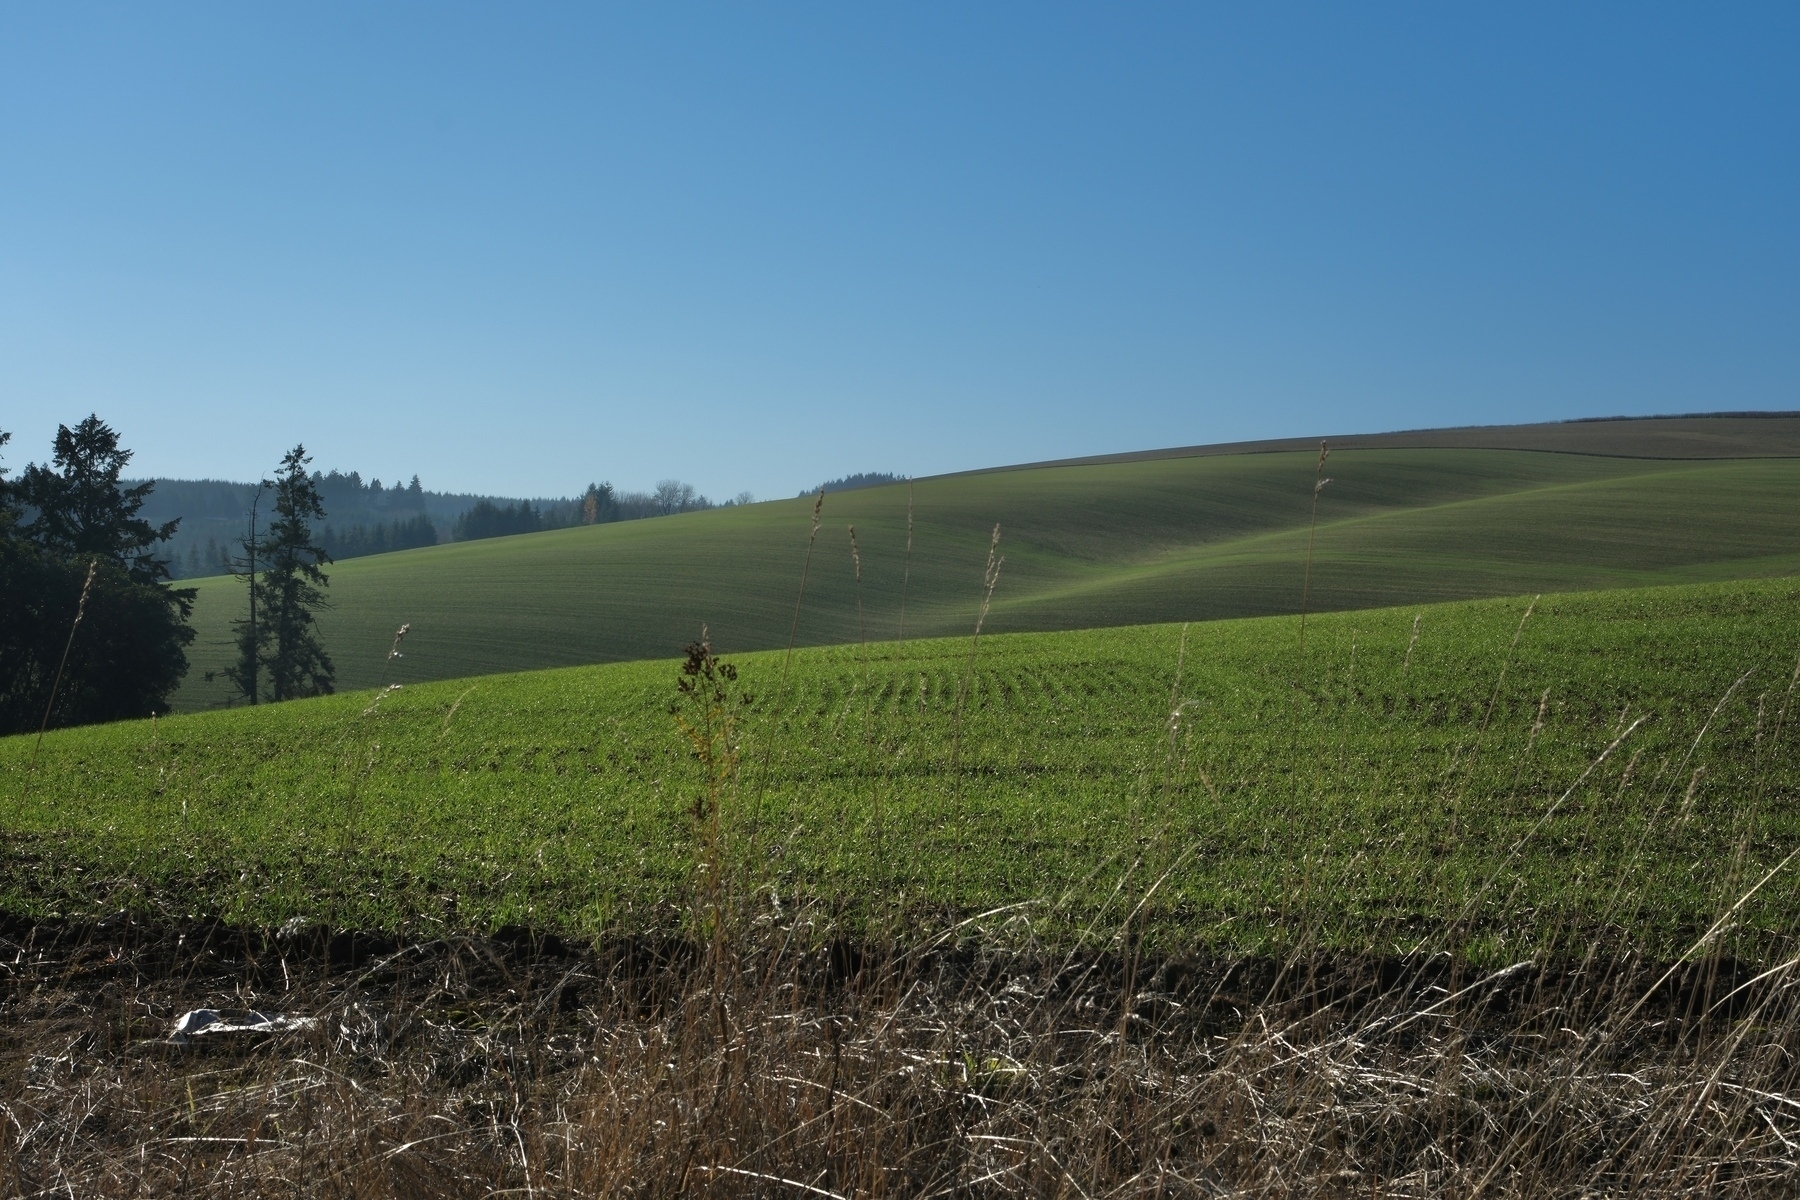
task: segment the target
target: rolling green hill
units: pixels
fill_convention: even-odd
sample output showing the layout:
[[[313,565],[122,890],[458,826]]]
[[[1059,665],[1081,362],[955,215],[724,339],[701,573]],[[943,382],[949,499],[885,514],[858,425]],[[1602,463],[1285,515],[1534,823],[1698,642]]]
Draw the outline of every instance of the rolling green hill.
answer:
[[[1336,449],[1507,449],[1639,458],[1700,459],[1800,456],[1800,412],[1716,413],[1672,416],[1597,418],[1530,424],[1455,427],[1329,436],[1329,442]],[[1166,458],[1284,452],[1311,452],[1317,448],[1318,438],[1288,438],[1167,448],[1055,460],[994,468],[989,470],[1033,469],[1038,467],[1142,461]]]
[[[1142,898],[1147,929],[1163,940],[1248,947],[1315,934],[1331,944],[1405,951],[1453,926],[1464,949],[1505,956],[1603,940],[1674,954],[1800,842],[1793,659],[1800,648],[1800,579],[1544,596],[1528,616],[1525,598],[1343,613],[1311,619],[1303,663],[1295,617],[1035,634],[846,646],[742,656],[741,764],[724,800],[727,851],[786,906],[809,899],[859,922],[1025,905],[1044,937],[1114,920]],[[0,740],[0,911],[206,913],[273,925],[290,917],[427,930],[446,922],[646,931],[678,922],[693,860],[700,771],[671,718],[678,664],[665,660],[460,680],[368,693],[51,733],[28,787],[33,738]],[[1785,872],[1739,911],[1744,950],[1791,929],[1800,876]]]
[[[344,687],[671,655],[707,625],[723,651],[805,645],[891,639],[899,634],[903,593],[907,632],[927,637],[972,628],[992,527],[999,523],[1004,562],[987,628],[999,633],[1296,612],[1307,558],[1316,450],[1153,457],[933,477],[912,485],[912,553],[907,554],[909,486],[897,485],[828,495],[809,566],[810,499],[407,551],[337,564],[322,629]],[[1590,430],[1618,427],[1623,449],[1688,449],[1695,457],[1665,458],[1407,445],[1333,451],[1319,507],[1309,605],[1316,611],[1499,595],[1769,575],[1800,570],[1800,524],[1787,515],[1800,490],[1800,459],[1763,457],[1707,459],[1701,451],[1748,452],[1755,439],[1684,433],[1689,422],[1658,436],[1647,421],[1579,423],[1577,444],[1600,447]],[[228,657],[230,620],[241,613],[240,591],[229,579],[199,581],[193,670],[176,703],[184,711],[222,704],[226,689],[204,678]],[[1763,450],[1783,449],[1799,420],[1767,420]],[[412,623],[404,660],[384,662],[394,628]],[[864,579],[856,586],[847,527],[856,526]],[[794,616],[803,571],[807,588],[796,631]]]

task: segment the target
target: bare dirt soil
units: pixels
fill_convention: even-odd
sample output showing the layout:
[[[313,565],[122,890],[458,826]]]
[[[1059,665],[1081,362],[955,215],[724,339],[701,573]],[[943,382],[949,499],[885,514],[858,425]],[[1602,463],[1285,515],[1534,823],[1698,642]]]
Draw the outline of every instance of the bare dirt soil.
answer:
[[[0,1195],[637,1196],[1113,1195],[1790,1194],[1800,1183],[1800,1044],[1788,976],[1715,959],[1676,967],[1634,961],[1474,966],[1444,959],[1134,959],[1126,946],[1055,955],[998,944],[967,926],[904,948],[823,940],[804,923],[720,932],[700,943],[631,941],[579,946],[523,930],[422,942],[304,928],[272,933],[210,925],[152,928],[123,919],[95,924],[13,921],[0,925]],[[259,1015],[293,1019],[277,1032],[217,1032],[171,1041],[177,1017],[198,1008],[244,1024]]]

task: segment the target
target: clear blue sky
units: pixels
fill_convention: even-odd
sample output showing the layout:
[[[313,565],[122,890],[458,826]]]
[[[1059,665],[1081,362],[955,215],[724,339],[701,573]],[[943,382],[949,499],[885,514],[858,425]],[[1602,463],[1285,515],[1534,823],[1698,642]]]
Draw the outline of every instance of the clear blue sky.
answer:
[[[12,3],[0,9],[0,427],[16,431],[7,465],[44,458],[54,426],[96,411],[120,429],[144,473],[255,478],[300,440],[323,466],[505,494],[567,494],[598,478],[634,488],[681,476],[710,494],[789,495],[828,476],[871,469],[920,474],[1051,457],[1245,438],[1667,411],[1800,407],[1800,5],[1244,5],[1147,7],[1015,5],[113,5]]]

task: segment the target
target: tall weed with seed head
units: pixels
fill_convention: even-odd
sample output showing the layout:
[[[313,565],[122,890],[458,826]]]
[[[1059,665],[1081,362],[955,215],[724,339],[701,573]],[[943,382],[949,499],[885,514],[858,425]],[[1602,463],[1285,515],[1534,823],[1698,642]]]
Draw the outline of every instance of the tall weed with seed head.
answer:
[[[1319,502],[1322,491],[1333,480],[1323,475],[1329,452],[1328,443],[1321,441],[1312,494],[1308,540],[1303,573],[1303,585],[1300,609],[1297,657],[1298,687],[1305,687],[1305,636],[1310,597],[1310,582],[1316,536]]]
[[[787,694],[788,679],[810,572],[810,564],[819,531],[825,490],[822,486],[815,497],[807,543],[791,626],[771,712],[769,731],[764,739],[763,752],[758,773],[756,797],[752,819],[751,840],[755,841],[761,832],[762,806],[769,771],[770,757],[775,740],[775,726]]]
[[[361,815],[360,806],[362,788],[375,769],[380,748],[376,733],[372,727],[363,742],[360,766],[352,761],[348,766],[350,778],[342,810],[343,814],[338,836],[338,854],[341,877],[348,878],[347,862],[354,846]],[[388,674],[394,662],[403,656],[401,646],[410,631],[410,622],[405,622],[396,631],[384,660],[379,685],[373,698],[360,712],[359,721],[368,722],[375,718],[384,700],[402,687],[399,683],[387,683]],[[346,725],[339,739],[338,752],[343,753],[356,725]],[[332,904],[331,921],[337,923],[336,896]]]
[[[728,865],[724,840],[724,810],[737,785],[740,748],[738,728],[740,711],[751,703],[752,696],[738,689],[738,669],[715,655],[704,627],[700,639],[688,645],[677,683],[677,699],[668,709],[701,769],[701,781],[690,810],[695,846],[697,916],[715,939],[724,937],[727,912]]]
[[[898,639],[902,645],[905,641],[905,628],[906,606],[910,577],[910,567],[914,537],[914,483],[909,478],[906,521],[907,534],[904,553],[903,576],[899,610]]]
[[[848,526],[857,612],[861,677],[859,684],[863,701],[863,767],[869,776],[871,788],[871,823],[879,856],[884,826],[882,808],[882,787],[886,770],[877,771],[872,761],[877,747],[874,713],[874,697],[870,675],[867,636],[864,622],[862,561],[854,524]]]
[[[46,704],[40,727],[34,744],[25,786],[29,790],[31,778],[35,776],[38,758],[44,736],[51,718],[71,650],[77,633],[85,617],[85,612],[97,570],[97,560],[90,560],[76,609]]]
[[[960,884],[961,859],[965,850],[962,807],[963,789],[960,753],[967,700],[975,681],[975,666],[980,637],[1004,561],[997,551],[1002,527],[996,522],[991,534],[986,564],[983,572],[981,597],[967,657],[959,684],[952,717],[951,742],[948,767],[952,789],[950,818],[956,825],[955,850],[956,868],[954,888]]]

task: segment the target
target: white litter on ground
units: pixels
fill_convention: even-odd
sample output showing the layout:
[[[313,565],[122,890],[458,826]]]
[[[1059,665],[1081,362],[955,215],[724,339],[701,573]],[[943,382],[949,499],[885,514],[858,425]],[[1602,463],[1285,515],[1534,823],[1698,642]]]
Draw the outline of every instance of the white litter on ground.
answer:
[[[233,1034],[272,1034],[308,1028],[316,1023],[316,1018],[264,1013],[251,1010],[228,1010],[196,1009],[182,1014],[176,1021],[168,1040],[177,1045],[185,1045],[195,1037]]]

